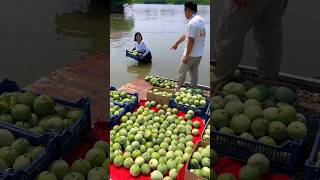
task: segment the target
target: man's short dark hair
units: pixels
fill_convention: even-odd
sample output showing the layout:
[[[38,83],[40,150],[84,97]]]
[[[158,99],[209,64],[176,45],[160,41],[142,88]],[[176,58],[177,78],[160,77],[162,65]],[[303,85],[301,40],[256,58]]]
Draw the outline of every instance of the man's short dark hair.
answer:
[[[193,1],[191,0],[189,1],[184,4],[185,8],[185,9],[189,9],[194,12],[197,12],[197,4]]]

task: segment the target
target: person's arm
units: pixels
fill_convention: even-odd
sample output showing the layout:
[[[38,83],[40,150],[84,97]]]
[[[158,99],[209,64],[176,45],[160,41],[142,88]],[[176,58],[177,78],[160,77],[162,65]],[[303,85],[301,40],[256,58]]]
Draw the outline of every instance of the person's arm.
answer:
[[[143,55],[142,54],[143,57],[147,55],[150,51],[146,43],[144,41],[143,44],[144,42],[144,47],[145,51]]]
[[[179,44],[183,42],[184,40],[185,42],[186,35],[186,31],[178,40],[171,48],[171,49],[176,50]]]
[[[197,32],[197,27],[192,24],[190,24],[188,30],[188,35],[187,39],[188,37],[187,49],[185,54],[183,58],[183,62],[184,64],[188,64],[189,62],[190,54],[192,51],[194,44],[195,39]]]
[[[186,53],[184,59],[183,57],[183,62],[184,64],[188,64],[190,56],[190,54],[193,48],[194,44],[194,38],[192,37],[188,37],[188,40]]]

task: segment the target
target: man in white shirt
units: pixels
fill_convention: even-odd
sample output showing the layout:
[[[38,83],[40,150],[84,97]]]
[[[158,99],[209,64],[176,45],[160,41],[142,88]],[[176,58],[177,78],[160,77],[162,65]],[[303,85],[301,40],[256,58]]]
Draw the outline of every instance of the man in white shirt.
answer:
[[[184,52],[182,57],[182,61],[179,69],[177,77],[178,79],[177,84],[177,88],[176,90],[180,88],[184,83],[186,79],[186,75],[189,70],[191,80],[190,82],[193,87],[197,86],[198,80],[198,67],[202,58],[204,50],[205,39],[206,35],[205,24],[204,20],[197,12],[197,4],[192,1],[189,1],[184,4],[185,8],[184,10],[185,16],[188,20],[187,30],[172,47],[171,49],[176,50],[179,44],[185,41],[185,47]]]

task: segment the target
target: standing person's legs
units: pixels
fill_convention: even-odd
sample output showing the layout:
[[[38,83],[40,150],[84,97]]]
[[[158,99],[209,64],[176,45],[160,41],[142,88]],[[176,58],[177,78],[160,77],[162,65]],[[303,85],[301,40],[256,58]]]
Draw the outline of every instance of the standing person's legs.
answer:
[[[186,75],[188,71],[190,68],[192,61],[191,63],[191,59],[190,57],[188,64],[184,64],[181,59],[181,63],[178,71],[177,79],[178,77],[177,86],[180,87],[184,84],[186,79]]]
[[[196,87],[198,82],[198,68],[201,61],[201,58],[203,57],[192,57],[191,56],[190,61],[193,64],[191,64],[189,72],[190,76],[190,83],[192,87]]]
[[[256,61],[258,69],[258,74],[260,78],[276,79],[279,73],[283,52],[283,25],[282,18],[284,13],[286,9],[287,1],[289,0],[271,0],[264,10],[259,19],[254,26],[254,31],[253,31],[257,53]]]
[[[257,0],[249,1],[247,7],[237,7],[233,2],[233,0],[226,0],[222,16],[218,25],[217,30],[214,41],[214,61],[216,61],[215,78],[217,78],[213,81],[213,85],[232,76],[235,70],[240,62],[242,56],[243,48],[243,41],[247,33],[253,25],[263,10],[265,6],[270,0]]]

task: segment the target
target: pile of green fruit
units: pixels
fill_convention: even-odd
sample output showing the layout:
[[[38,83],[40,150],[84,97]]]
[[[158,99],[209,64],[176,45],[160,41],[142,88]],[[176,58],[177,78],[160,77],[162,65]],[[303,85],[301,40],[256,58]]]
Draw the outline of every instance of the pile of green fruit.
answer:
[[[209,143],[210,139],[210,123],[208,123],[208,125],[206,127],[205,131],[204,131],[202,139],[205,141],[208,141]]]
[[[210,145],[206,145],[206,147],[198,147],[198,149],[193,153],[191,158],[189,162],[189,166],[190,172],[194,173],[196,176],[201,177],[208,179],[210,179]]]
[[[37,180],[109,180],[109,163],[107,158],[106,160],[107,152],[107,145],[105,141],[101,140],[95,143],[92,149],[87,152],[84,159],[79,159],[73,162],[73,163],[70,167],[67,162],[61,159],[53,162],[50,166],[49,170],[41,172],[37,177]]]
[[[123,167],[131,171],[130,172],[131,176],[136,177],[140,175],[151,175],[151,180],[163,179],[176,179],[177,174],[191,155],[192,149],[194,145],[193,141],[192,130],[193,123],[191,119],[194,115],[193,111],[191,111],[183,117],[177,116],[178,110],[169,108],[168,105],[157,105],[155,101],[151,102],[146,102],[145,107],[141,106],[133,113],[129,112],[121,118],[121,124],[114,126],[110,133],[110,157],[116,167]],[[158,110],[151,110],[151,107],[156,107]],[[197,123],[193,126],[198,126]]]
[[[279,102],[284,102],[289,104],[293,104],[295,102],[296,98],[296,94],[294,91],[287,87],[281,87],[271,86],[269,87],[263,84],[255,84],[251,81],[250,80],[246,80],[240,83],[236,82],[230,82],[223,86],[222,91],[223,92],[227,94],[231,94],[236,95],[241,98],[254,99],[258,100],[258,101],[268,105],[274,105],[278,103]]]
[[[165,97],[170,97],[174,94],[164,91],[159,91],[161,90],[154,88],[156,89],[150,90],[149,89],[149,93],[154,93],[152,94],[160,96]]]
[[[263,154],[259,153],[254,153],[256,154],[251,155],[247,161],[247,165],[244,166],[240,169],[239,174],[239,179],[242,180],[259,180],[262,175],[266,174],[269,170],[270,166],[270,162]],[[232,180],[236,180],[236,177],[234,176],[230,173],[223,173],[218,176],[217,176],[215,172],[213,174],[214,180],[226,180],[224,179]],[[215,161],[214,159],[214,163],[215,165]],[[216,155],[216,154],[217,153],[213,154]]]
[[[123,110],[124,112],[124,108],[123,108],[119,106],[114,104],[115,103],[110,102],[110,110],[111,118],[113,115],[117,115],[120,114]]]
[[[149,81],[153,86],[169,89],[175,88],[175,83],[176,85],[175,81],[169,80],[161,77],[151,76],[146,76],[145,79],[145,81]]]
[[[263,154],[259,153],[254,153],[256,154],[251,155],[247,161],[247,165],[242,167],[239,172],[239,176],[240,180],[256,179],[260,179],[260,177],[268,172],[270,167],[270,163],[269,161]]]
[[[45,95],[37,96],[30,92],[26,92],[22,93],[18,92],[13,92],[9,93],[3,93],[0,97],[0,122],[4,122],[12,124],[20,128],[27,129],[32,132],[40,134],[44,134],[46,132],[50,132],[56,129],[66,129],[75,123],[79,118],[83,116],[82,110],[76,109],[69,110],[65,110],[62,106],[56,104],[54,100],[50,97]]]
[[[195,108],[202,107],[206,105],[206,100],[203,94],[203,91],[199,89],[194,89],[182,87],[183,88],[180,88],[178,92],[175,93],[175,99],[174,97],[175,102],[182,105],[189,106]]]
[[[140,53],[138,51],[134,50],[130,50],[130,52],[132,55],[136,56]]]
[[[307,136],[306,120],[305,116],[300,113],[297,113],[295,108],[289,104],[281,103],[274,107],[269,107],[262,109],[260,102],[255,99],[247,99],[244,103],[240,101],[238,96],[233,95],[228,95],[223,98],[218,96],[211,97],[213,101],[212,105],[215,109],[211,114],[211,119],[215,129],[222,133],[227,134],[238,135],[244,139],[253,140],[257,140],[263,143],[273,145],[279,145],[289,140],[303,139]]]
[[[20,138],[16,139],[10,131],[4,129],[0,129],[0,172],[3,171],[8,168],[13,168],[16,172],[20,170],[23,170],[31,164],[33,160],[35,160],[41,153],[45,152],[45,148],[41,146],[32,146],[28,140],[24,138]]]
[[[121,91],[113,90],[115,91],[110,91],[110,102],[115,102],[121,105],[124,105],[131,102],[136,101],[136,98],[138,97],[129,94],[125,92]]]

